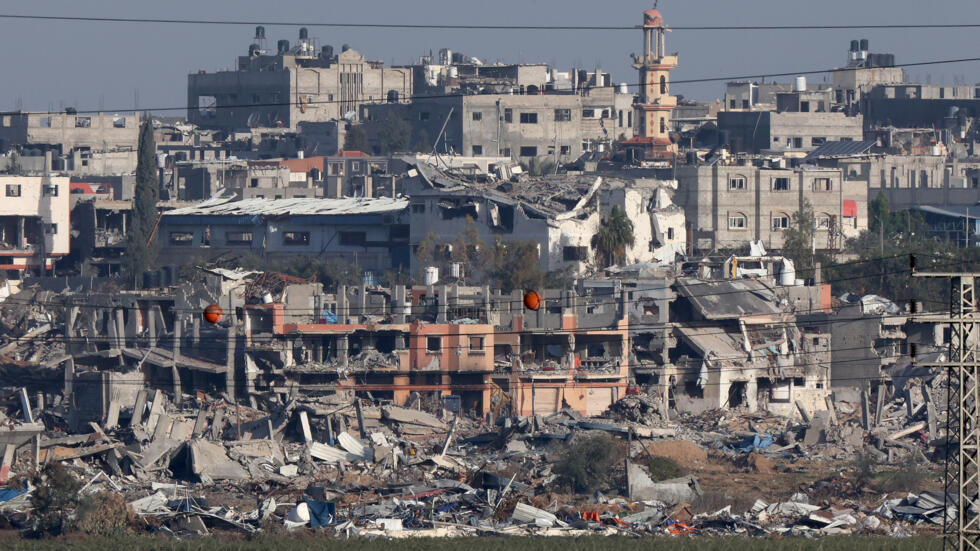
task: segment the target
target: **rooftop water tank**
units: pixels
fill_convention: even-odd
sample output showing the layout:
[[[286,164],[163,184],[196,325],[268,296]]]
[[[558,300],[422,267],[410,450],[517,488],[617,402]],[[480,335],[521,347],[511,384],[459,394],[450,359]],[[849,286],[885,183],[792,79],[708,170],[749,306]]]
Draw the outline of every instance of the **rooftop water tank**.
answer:
[[[806,76],[797,76],[795,82],[795,91],[802,92],[806,91]]]

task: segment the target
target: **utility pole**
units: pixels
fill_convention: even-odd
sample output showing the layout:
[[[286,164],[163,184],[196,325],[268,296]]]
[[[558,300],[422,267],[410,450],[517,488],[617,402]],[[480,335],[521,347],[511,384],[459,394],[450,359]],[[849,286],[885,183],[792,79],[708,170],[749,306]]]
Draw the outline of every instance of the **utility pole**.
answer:
[[[976,285],[980,272],[915,273],[913,256],[912,261],[912,276],[917,277],[947,279],[950,284],[950,307],[947,315],[918,315],[918,320],[949,327],[948,361],[928,363],[919,365],[947,370],[948,375],[945,448],[944,512],[943,521],[944,547],[948,549],[980,549],[980,424],[980,341],[980,311],[977,304]],[[950,510],[955,511],[954,517],[950,517]]]

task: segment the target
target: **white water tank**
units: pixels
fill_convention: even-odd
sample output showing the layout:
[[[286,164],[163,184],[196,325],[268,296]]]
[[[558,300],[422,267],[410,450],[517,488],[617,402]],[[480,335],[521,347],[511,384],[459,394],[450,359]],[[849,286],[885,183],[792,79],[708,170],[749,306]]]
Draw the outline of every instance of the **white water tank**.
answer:
[[[806,76],[797,76],[795,80],[795,91],[802,92],[806,91]]]
[[[462,269],[462,263],[451,263],[450,267],[451,273],[451,277],[457,279],[461,279]]]
[[[439,278],[438,275],[439,270],[438,267],[432,266],[427,266],[424,271],[424,285],[428,286],[430,285],[434,285],[437,283]]]
[[[781,269],[779,276],[779,284],[783,286],[793,286],[795,282],[795,268],[793,262],[788,259],[783,259]]]
[[[622,81],[619,85],[619,93],[622,94],[628,94],[628,84]]]

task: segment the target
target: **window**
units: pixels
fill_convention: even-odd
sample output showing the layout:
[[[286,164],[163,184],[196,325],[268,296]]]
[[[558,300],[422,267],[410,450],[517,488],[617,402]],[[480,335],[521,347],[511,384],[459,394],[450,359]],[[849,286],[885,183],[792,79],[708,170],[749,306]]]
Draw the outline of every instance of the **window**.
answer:
[[[802,148],[803,146],[803,138],[801,137],[796,137],[792,138],[792,147],[797,148]]]
[[[238,231],[231,232],[226,232],[226,244],[231,245],[251,245],[253,238],[252,232]]]
[[[171,245],[180,246],[190,246],[193,242],[194,235],[193,232],[170,232],[169,240]]]
[[[6,184],[6,197],[21,197],[21,186],[18,184]]]
[[[39,125],[40,127],[49,128],[52,126],[52,118],[49,116],[42,116],[39,120]]]
[[[351,164],[351,169],[352,173],[359,173],[360,171],[360,162],[358,161],[352,161]]]
[[[595,118],[595,110],[593,109],[583,109],[582,116],[584,118]]]
[[[729,179],[729,190],[746,190],[746,181],[744,177],[740,176],[736,176]]]
[[[305,246],[310,244],[310,232],[300,232],[292,231],[283,233],[283,241],[284,245]]]
[[[817,229],[821,229],[825,230],[830,228],[831,222],[831,216],[824,214],[817,216],[816,221],[816,225]]]
[[[42,187],[42,192],[44,196],[48,196],[57,197],[58,195],[58,186],[53,184],[47,184]]]
[[[333,162],[328,164],[328,175],[342,175],[343,173],[342,163],[337,162]]]
[[[560,145],[560,154],[563,155],[569,155],[570,153],[570,146],[566,145],[562,145],[561,147]]]
[[[534,146],[522,146],[520,149],[519,156],[524,157],[533,157],[537,156],[537,148]]]
[[[945,97],[945,89],[942,87],[940,87],[939,90],[939,97],[940,99],[944,99]]]
[[[473,145],[472,148],[472,155],[475,156],[479,156],[483,155],[483,146],[481,145]]]
[[[472,115],[472,120],[475,121],[482,121],[482,112],[473,112]]]
[[[253,188],[255,188],[259,187],[259,179],[257,178],[251,178],[250,182],[250,186]]]
[[[790,187],[789,178],[785,177],[778,177],[773,179],[773,185],[772,189],[775,191],[789,191]]]
[[[125,128],[126,126],[126,118],[124,117],[114,117],[113,120],[113,127],[116,128]]]
[[[470,336],[469,339],[469,351],[478,351],[482,352],[484,349],[484,337],[480,336]]]
[[[661,133],[665,133],[667,130],[665,117],[661,117],[660,120],[660,125],[659,123],[660,131]]]
[[[747,221],[745,216],[740,214],[734,215],[729,215],[729,229],[746,229],[747,225]]]
[[[512,156],[511,155],[511,149],[509,148],[503,148],[501,151],[501,156],[508,157]]]
[[[810,104],[809,101],[801,101],[800,104],[800,112],[809,112],[810,108]]]
[[[789,227],[789,217],[784,214],[773,215],[772,222],[772,227],[773,231],[780,231]]]
[[[342,232],[339,233],[339,241],[341,246],[363,246],[366,242],[366,232]]]
[[[618,114],[618,126],[622,128],[624,121],[624,111],[619,109]]]
[[[538,124],[538,118],[537,113],[531,112],[521,112],[520,115],[520,124]]]
[[[660,94],[667,94],[667,83],[666,76],[661,74],[660,79]]]
[[[811,140],[811,145],[816,146],[822,145],[827,142],[825,137],[812,137]]]
[[[832,191],[833,187],[832,184],[832,180],[829,178],[814,178],[814,191]]]
[[[504,111],[504,122],[508,123],[512,123],[513,121],[513,114],[512,109],[508,108],[507,107]]]
[[[426,344],[426,348],[427,352],[432,353],[437,353],[441,352],[442,348],[441,343],[441,337],[427,337]]]
[[[430,115],[429,112],[419,112],[419,120],[421,121],[425,121],[429,120]]]
[[[632,128],[633,126],[633,112],[628,110],[627,115],[627,127]]]
[[[673,227],[669,227],[668,229],[667,227],[667,239],[669,240],[673,240],[674,238],[674,229]]]
[[[778,143],[780,140],[781,139],[777,136],[773,136],[772,140],[773,140],[774,143]]]
[[[557,122],[564,122],[571,121],[571,109],[554,109],[554,120]]]
[[[729,103],[730,107],[730,109],[735,109],[737,104],[735,99],[731,99]]]
[[[412,213],[420,214],[424,214],[425,212],[425,204],[423,203],[415,203],[411,205]]]
[[[58,232],[58,224],[56,223],[53,223],[46,225],[45,232],[48,234],[57,234]]]
[[[747,109],[750,107],[748,99],[743,99],[742,102],[742,107],[743,109]]]
[[[587,260],[587,254],[588,248],[583,246],[565,246],[563,249],[563,260],[567,262],[578,261],[583,261]]]

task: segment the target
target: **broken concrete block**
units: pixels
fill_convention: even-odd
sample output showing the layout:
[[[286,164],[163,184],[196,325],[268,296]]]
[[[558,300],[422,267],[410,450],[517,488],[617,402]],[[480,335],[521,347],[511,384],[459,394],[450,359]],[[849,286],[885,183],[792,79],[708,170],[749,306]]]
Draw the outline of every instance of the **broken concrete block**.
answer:
[[[289,465],[284,465],[279,468],[279,474],[284,476],[291,477],[297,476],[299,470],[297,465],[293,464],[287,464]]]
[[[697,479],[693,476],[687,476],[658,482],[654,482],[639,466],[631,462],[628,465],[629,495],[632,500],[655,500],[671,504],[689,502],[701,494],[697,483]]]
[[[420,411],[393,406],[390,406],[382,408],[382,417],[391,421],[429,427],[443,431],[448,430],[449,426],[433,415]]]
[[[213,480],[229,479],[234,480],[243,480],[249,477],[248,472],[239,464],[230,460],[224,447],[198,438],[188,443],[191,462],[191,468],[193,473],[203,478],[207,477]]]

